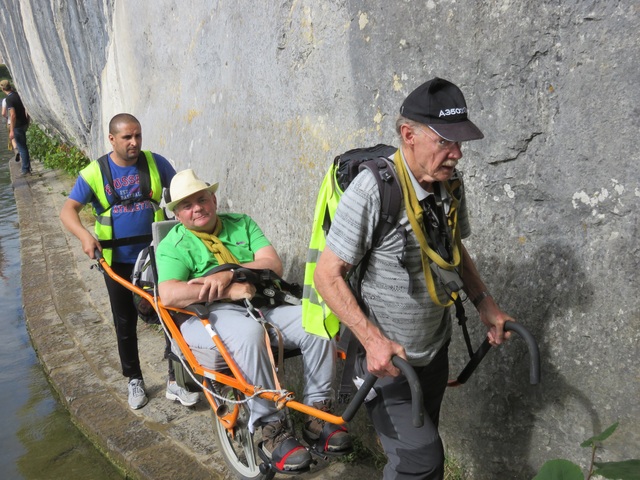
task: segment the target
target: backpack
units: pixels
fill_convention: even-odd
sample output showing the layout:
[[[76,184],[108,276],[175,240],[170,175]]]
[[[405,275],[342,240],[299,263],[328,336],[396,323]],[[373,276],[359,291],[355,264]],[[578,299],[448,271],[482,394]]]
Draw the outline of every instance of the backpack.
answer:
[[[339,332],[339,321],[322,300],[315,289],[313,277],[317,260],[324,249],[326,237],[331,227],[331,223],[341,197],[349,185],[362,170],[367,169],[374,175],[380,192],[381,200],[380,220],[374,232],[373,245],[378,245],[382,240],[396,225],[403,201],[402,191],[390,158],[398,149],[382,143],[372,147],[353,149],[335,157],[324,179],[319,191],[315,209],[313,227],[305,271],[302,303],[303,307],[303,326],[307,332],[332,339]],[[366,270],[370,252],[367,253],[358,265],[353,267],[349,275]],[[356,283],[356,298],[360,299],[359,289],[361,278]]]
[[[398,217],[403,205],[403,193],[391,158],[398,149],[382,143],[373,147],[353,149],[336,156],[325,177],[319,192],[315,208],[313,228],[309,247],[305,272],[303,298],[303,326],[307,332],[332,339],[339,332],[340,326],[339,321],[324,302],[316,290],[313,278],[317,260],[324,249],[331,222],[343,193],[353,180],[362,170],[367,169],[374,175],[379,188],[381,201],[380,220],[373,234],[372,245],[377,246],[393,228],[406,236],[406,231],[397,225]],[[368,313],[361,296],[361,286],[372,250],[371,248],[358,263],[347,273],[347,279],[352,278],[350,284],[356,299],[365,313]],[[461,199],[463,186],[460,174],[456,172],[452,178],[446,182],[444,188],[457,199]],[[449,284],[450,279],[446,278],[446,273],[433,266],[434,274],[445,284]],[[440,199],[442,194],[438,188],[436,195]]]
[[[138,287],[152,294],[156,293],[157,275],[154,263],[154,251],[152,245],[140,251],[132,271],[131,282],[134,286]],[[160,324],[160,320],[154,306],[147,300],[135,292],[132,292],[133,296],[133,301],[139,316],[146,324]]]
[[[350,184],[362,170],[367,169],[373,173],[379,187],[381,199],[381,217],[373,238],[373,245],[377,245],[394,226],[402,205],[402,193],[392,162],[389,158],[396,152],[397,148],[383,144],[379,144],[373,147],[353,149],[335,157],[333,164],[330,170],[333,171],[335,182],[333,190],[338,200]],[[335,208],[331,212],[327,207],[323,222],[323,230],[326,236],[329,231]],[[336,207],[338,202],[334,202]]]

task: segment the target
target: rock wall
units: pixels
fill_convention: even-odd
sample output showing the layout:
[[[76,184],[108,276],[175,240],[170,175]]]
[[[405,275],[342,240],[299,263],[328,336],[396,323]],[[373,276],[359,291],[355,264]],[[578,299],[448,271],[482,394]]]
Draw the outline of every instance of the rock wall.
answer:
[[[639,456],[640,422],[638,368],[640,329],[638,293],[639,119],[640,88],[638,83],[640,6],[636,1],[401,0],[281,1],[141,0],[0,0],[0,52],[35,120],[97,157],[107,149],[106,126],[111,116],[124,110],[137,116],[143,125],[144,146],[172,158],[177,168],[193,167],[208,181],[220,181],[220,207],[252,214],[281,252],[290,278],[301,279],[316,190],[332,157],[345,149],[382,142],[395,143],[394,123],[400,103],[411,90],[434,75],[450,79],[463,88],[473,121],[481,127],[487,138],[465,145],[462,163],[470,199],[473,236],[467,243],[496,299],[538,337],[542,355],[542,385],[529,386],[525,344],[518,338],[489,355],[466,386],[448,391],[440,425],[445,443],[477,479],[530,478],[547,459],[565,457],[586,466],[590,454],[578,444],[618,419],[621,427],[599,454],[607,461]],[[464,365],[464,347],[457,331],[452,354],[452,377]],[[483,329],[475,327],[472,336],[480,343]]]

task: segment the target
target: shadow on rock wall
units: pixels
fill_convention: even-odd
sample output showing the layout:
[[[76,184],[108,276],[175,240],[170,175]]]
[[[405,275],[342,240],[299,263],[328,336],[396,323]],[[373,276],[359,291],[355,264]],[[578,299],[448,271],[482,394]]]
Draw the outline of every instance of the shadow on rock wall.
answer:
[[[485,280],[499,293],[499,302],[506,311],[525,325],[538,340],[541,357],[541,385],[529,385],[529,358],[524,341],[515,333],[506,345],[489,353],[474,375],[465,386],[448,392],[445,401],[443,419],[443,438],[470,470],[474,479],[531,479],[545,460],[564,456],[561,448],[574,446],[583,439],[572,436],[574,423],[597,432],[601,427],[599,418],[591,401],[579,385],[573,385],[566,380],[561,370],[571,363],[572,348],[562,346],[570,323],[565,320],[578,312],[589,312],[593,288],[587,281],[583,268],[569,245],[549,243],[521,262],[507,262],[497,257],[481,257],[477,262],[481,272],[487,272]],[[462,340],[455,338],[455,355],[459,360],[465,355]],[[564,445],[555,445],[551,438],[559,430],[566,433]],[[472,338],[483,338],[483,328],[474,324]],[[457,374],[456,367],[452,365],[452,373]],[[504,288],[495,288],[502,283]]]

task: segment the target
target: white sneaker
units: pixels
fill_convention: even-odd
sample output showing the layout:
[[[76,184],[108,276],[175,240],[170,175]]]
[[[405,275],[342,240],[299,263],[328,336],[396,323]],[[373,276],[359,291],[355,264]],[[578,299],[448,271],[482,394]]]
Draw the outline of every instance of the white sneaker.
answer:
[[[144,390],[144,381],[141,379],[131,379],[128,385],[129,394],[128,397],[128,401],[130,408],[135,409],[143,408],[142,407],[147,404],[148,400]]]
[[[200,398],[198,392],[189,392],[183,388],[178,385],[177,382],[167,382],[166,398],[173,401],[178,401],[184,406],[193,406],[198,402]]]

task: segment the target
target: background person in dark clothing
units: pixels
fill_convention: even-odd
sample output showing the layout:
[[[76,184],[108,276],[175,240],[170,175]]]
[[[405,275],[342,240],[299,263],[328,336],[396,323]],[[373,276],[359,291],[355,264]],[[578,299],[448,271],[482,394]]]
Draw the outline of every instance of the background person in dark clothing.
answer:
[[[10,124],[9,135],[10,139],[15,140],[17,148],[16,161],[19,155],[22,165],[22,175],[26,175],[31,173],[30,158],[27,143],[26,134],[29,124],[27,113],[19,95],[12,87],[8,80],[1,80],[0,87],[6,95],[6,108],[8,112]]]

